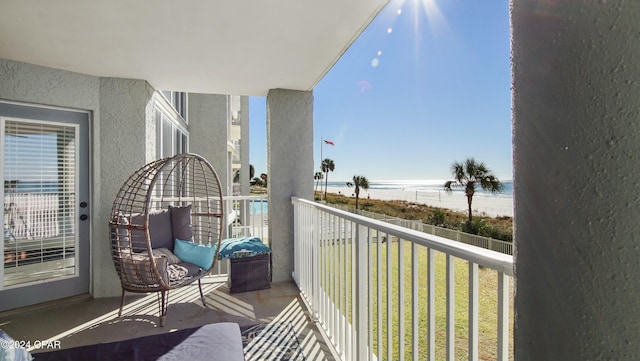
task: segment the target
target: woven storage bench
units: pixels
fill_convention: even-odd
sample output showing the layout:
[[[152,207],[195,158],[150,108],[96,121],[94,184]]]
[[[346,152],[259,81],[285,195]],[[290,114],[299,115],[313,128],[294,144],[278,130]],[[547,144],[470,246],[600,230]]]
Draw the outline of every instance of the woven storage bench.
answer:
[[[270,288],[271,274],[271,253],[264,254],[250,257],[238,258],[231,258],[230,263],[230,292],[235,293]]]

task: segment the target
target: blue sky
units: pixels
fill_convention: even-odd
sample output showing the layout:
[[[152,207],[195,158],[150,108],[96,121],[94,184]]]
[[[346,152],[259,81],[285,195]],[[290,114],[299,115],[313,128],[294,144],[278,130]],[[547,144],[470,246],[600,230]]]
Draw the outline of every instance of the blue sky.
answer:
[[[315,168],[319,170],[321,138],[335,142],[335,146],[322,146],[323,158],[333,158],[336,168],[328,180],[349,180],[354,175],[364,175],[370,180],[426,179],[449,179],[451,163],[473,157],[487,164],[501,180],[512,179],[511,95],[509,15],[508,0],[473,1],[465,0],[392,0],[314,89],[314,152]],[[258,174],[266,171],[266,124],[265,98],[251,97],[250,102],[250,160]]]

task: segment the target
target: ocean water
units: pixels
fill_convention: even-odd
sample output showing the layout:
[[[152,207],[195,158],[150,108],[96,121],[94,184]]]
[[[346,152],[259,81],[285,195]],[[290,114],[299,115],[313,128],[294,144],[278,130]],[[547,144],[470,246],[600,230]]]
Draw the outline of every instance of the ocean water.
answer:
[[[58,181],[42,181],[5,181],[5,193],[11,192],[20,193],[58,193]]]
[[[438,180],[430,179],[428,180],[373,180],[369,181],[369,189],[392,190],[399,190],[411,192],[431,192],[435,193],[444,192],[444,185],[447,180]],[[502,197],[513,197],[513,183],[510,179],[509,181],[502,181],[503,189],[500,193],[491,193],[483,190],[479,187],[476,188],[476,195],[482,195]],[[348,195],[353,189],[346,186],[346,181],[329,181],[328,186],[343,188]],[[458,187],[453,187],[453,193],[464,193],[464,188],[459,186]]]

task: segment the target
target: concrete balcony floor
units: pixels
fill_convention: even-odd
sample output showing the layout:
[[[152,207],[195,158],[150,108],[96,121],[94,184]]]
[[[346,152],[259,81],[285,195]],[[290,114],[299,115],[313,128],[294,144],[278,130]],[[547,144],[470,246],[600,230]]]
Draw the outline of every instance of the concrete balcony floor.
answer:
[[[273,322],[281,322],[290,323],[296,331],[298,339],[307,360],[334,360],[331,352],[317,328],[311,320],[307,309],[299,294],[299,290],[293,282],[273,283],[270,289],[231,294],[224,278],[213,276],[203,279],[203,286],[207,307],[203,307],[196,283],[170,292],[168,312],[164,328],[159,326],[157,294],[139,295],[128,293],[122,317],[118,317],[120,297],[101,298],[97,299],[83,298],[53,303],[38,307],[0,313],[0,329],[4,330],[16,340],[27,341],[59,340],[61,348],[67,348],[98,343],[103,343],[168,332],[218,322],[236,322],[242,327]],[[31,350],[35,354],[39,350]]]

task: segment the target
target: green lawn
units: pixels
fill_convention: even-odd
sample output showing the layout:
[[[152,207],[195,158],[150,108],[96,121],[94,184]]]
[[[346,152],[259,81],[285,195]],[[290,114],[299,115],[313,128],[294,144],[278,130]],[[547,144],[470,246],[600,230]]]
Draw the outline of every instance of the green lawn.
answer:
[[[398,241],[390,243],[392,269],[389,281],[386,276],[388,242],[380,244],[382,304],[377,303],[377,243],[371,244],[371,269],[372,298],[369,302],[373,316],[373,350],[377,353],[378,342],[382,342],[382,354],[379,360],[386,359],[388,347],[387,342],[387,283],[391,282],[392,307],[391,348],[393,361],[399,359],[399,308]],[[427,360],[428,355],[427,300],[427,248],[417,246],[418,302],[419,311],[418,330],[413,330],[411,317],[412,311],[411,297],[412,293],[412,248],[410,242],[403,242],[404,256],[404,318],[405,336],[404,355],[406,360],[412,360],[411,344],[414,331],[418,333],[418,354],[420,360]],[[497,347],[497,271],[480,268],[479,273],[479,360],[495,360]],[[468,279],[469,267],[466,261],[456,259],[454,263],[455,271],[455,310],[456,360],[468,358]],[[350,321],[351,317],[351,300],[344,295],[350,295],[351,289],[351,258],[350,246],[331,245],[324,248],[323,259],[330,262],[328,256],[331,252],[334,258],[342,252],[344,262],[329,263],[325,277],[342,279],[344,286],[341,300],[338,292],[332,287],[326,288],[334,303],[338,305]],[[436,360],[444,360],[446,355],[446,256],[439,252],[435,252],[435,328]],[[382,336],[379,341],[377,326],[379,312],[382,318]],[[510,341],[510,358],[513,359],[512,341]],[[513,281],[511,284],[511,300],[513,300]],[[513,326],[513,313],[510,322]]]

